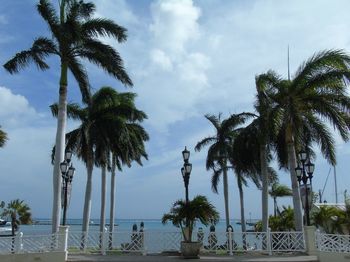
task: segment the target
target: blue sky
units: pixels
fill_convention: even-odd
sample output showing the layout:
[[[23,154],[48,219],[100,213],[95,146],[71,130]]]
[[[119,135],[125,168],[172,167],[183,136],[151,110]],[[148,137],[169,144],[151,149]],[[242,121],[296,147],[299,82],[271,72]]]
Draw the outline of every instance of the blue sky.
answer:
[[[273,69],[287,77],[287,45],[291,48],[291,72],[295,71],[300,63],[318,51],[332,48],[350,50],[350,21],[348,17],[350,1],[227,1],[201,0],[155,1],[95,0],[97,15],[113,19],[128,30],[128,42],[118,45],[109,39],[105,40],[119,50],[135,86],[131,91],[138,93],[137,106],[148,114],[149,118],[144,124],[151,138],[147,146],[150,160],[141,167],[125,168],[122,173],[117,174],[116,218],[160,218],[168,209],[173,201],[184,196],[183,182],[180,173],[182,162],[181,152],[186,145],[190,150],[193,167],[190,183],[190,196],[205,194],[218,208],[224,218],[222,187],[219,187],[219,196],[211,192],[210,183],[211,173],[205,170],[205,152],[195,153],[193,149],[197,141],[215,132],[203,116],[207,113],[216,114],[222,112],[226,116],[244,111],[252,111],[255,92],[254,75]],[[52,167],[50,163],[50,153],[56,130],[56,120],[52,118],[48,107],[58,98],[58,81],[59,71],[57,58],[48,59],[51,68],[45,72],[39,71],[32,65],[16,75],[10,75],[0,67],[0,124],[8,133],[10,139],[5,148],[0,150],[0,199],[6,201],[16,198],[24,199],[32,208],[34,217],[50,217],[52,200]],[[35,5],[38,1],[4,0],[0,8],[0,63],[4,63],[18,51],[29,48],[36,36],[50,36],[46,26],[37,13]],[[81,218],[86,177],[85,168],[77,159],[73,159],[77,169],[73,184],[73,193],[68,217]],[[336,133],[337,141],[339,199],[343,200],[342,193],[350,184],[347,177],[350,146],[341,142]],[[87,64],[92,86],[96,89],[107,84],[121,91],[127,91],[120,83],[109,77],[93,65]],[[261,211],[260,192],[251,184],[245,191],[246,214],[258,218]],[[313,189],[322,189],[330,167],[318,153]],[[234,174],[229,175],[231,217],[239,219],[239,200]],[[98,218],[100,205],[100,170],[95,169],[94,174],[92,217]],[[74,79],[69,78],[69,101],[80,102],[81,98]],[[324,196],[330,202],[334,201],[333,181],[330,177]],[[279,171],[281,183],[290,184],[289,174]],[[69,122],[68,129],[74,128],[78,123]],[[282,204],[292,204],[287,198]]]

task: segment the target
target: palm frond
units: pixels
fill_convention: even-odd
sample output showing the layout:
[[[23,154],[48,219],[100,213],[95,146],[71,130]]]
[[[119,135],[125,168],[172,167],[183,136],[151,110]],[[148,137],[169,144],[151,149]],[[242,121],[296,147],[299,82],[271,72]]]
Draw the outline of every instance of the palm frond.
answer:
[[[0,149],[2,146],[3,148],[6,143],[8,139],[7,133],[1,129],[1,125],[0,128]]]
[[[95,18],[87,21],[82,25],[82,33],[88,37],[111,37],[116,38],[118,42],[122,42],[126,41],[127,37],[127,30],[123,27],[120,26],[113,21],[114,20],[99,18]]]
[[[39,13],[44,20],[48,25],[51,31],[56,38],[59,39],[60,37],[59,23],[60,23],[59,19],[53,6],[48,0],[40,0],[39,4],[37,5],[37,9]]]
[[[88,76],[83,65],[74,57],[68,60],[68,66],[74,77],[78,83],[82,97],[83,102],[89,104],[91,99],[90,86]]]
[[[44,60],[48,55],[53,54],[57,54],[56,46],[52,41],[46,38],[41,37],[36,39],[33,43],[32,47],[28,50],[17,53],[14,57],[4,64],[4,68],[11,74],[18,73],[22,69],[28,66],[32,62],[37,65],[38,69],[45,70],[49,68],[49,67]]]
[[[95,64],[106,72],[110,75],[116,78],[122,82],[126,86],[133,86],[132,82],[125,69],[124,68],[124,64],[121,58],[119,53],[110,46],[101,42],[97,40],[90,40],[85,41],[84,46],[78,50],[77,49],[76,55],[80,57],[84,58]]]

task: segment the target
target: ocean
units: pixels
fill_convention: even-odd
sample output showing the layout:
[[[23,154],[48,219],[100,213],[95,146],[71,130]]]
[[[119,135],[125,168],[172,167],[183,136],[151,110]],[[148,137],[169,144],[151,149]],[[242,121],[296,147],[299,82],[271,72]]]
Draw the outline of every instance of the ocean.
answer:
[[[125,232],[126,231],[132,231],[133,224],[137,224],[138,230],[141,222],[144,222],[144,230],[154,231],[175,232],[181,230],[170,223],[163,225],[160,219],[115,219],[115,231]],[[26,235],[37,235],[41,234],[43,235],[51,233],[51,225],[49,219],[40,219],[34,219],[34,223],[31,225],[21,225],[18,231]],[[81,231],[82,219],[68,219],[66,224],[70,226],[69,231]],[[99,219],[90,219],[90,231],[99,231]],[[239,224],[240,220],[236,219],[232,219],[231,224],[235,232],[241,232],[241,225]],[[221,231],[221,232],[225,231],[226,226],[225,220],[220,220],[215,227],[217,232]],[[200,223],[196,223],[195,232],[200,227],[202,227],[204,231],[209,231],[209,227],[210,226],[206,227]],[[258,221],[253,219],[248,221],[253,223]],[[253,227],[247,225],[247,229],[253,229]],[[110,220],[106,220],[107,228]]]

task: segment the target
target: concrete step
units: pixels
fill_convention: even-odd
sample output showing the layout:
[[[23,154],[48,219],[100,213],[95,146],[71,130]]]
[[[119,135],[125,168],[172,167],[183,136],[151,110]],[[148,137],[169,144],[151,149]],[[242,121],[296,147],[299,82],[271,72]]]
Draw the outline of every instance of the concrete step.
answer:
[[[317,256],[295,255],[273,256],[261,255],[254,255],[238,254],[240,255],[226,256],[216,256],[204,255],[200,256],[200,260],[207,262],[229,262],[227,261],[236,262],[318,262]],[[183,262],[185,260],[179,256],[150,255],[145,256],[137,255],[108,255],[104,256],[100,255],[73,255],[69,254],[68,261],[73,262],[109,262],[113,261],[118,262],[175,262],[179,261]]]

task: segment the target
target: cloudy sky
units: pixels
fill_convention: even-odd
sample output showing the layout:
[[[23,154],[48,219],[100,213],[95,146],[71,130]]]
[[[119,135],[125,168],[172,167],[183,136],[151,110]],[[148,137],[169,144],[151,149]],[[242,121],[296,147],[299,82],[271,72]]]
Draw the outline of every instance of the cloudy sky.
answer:
[[[147,146],[150,160],[141,167],[126,169],[117,175],[116,218],[160,218],[174,200],[185,196],[180,170],[182,161],[181,151],[187,146],[191,151],[191,160],[193,167],[190,183],[190,196],[205,194],[218,208],[223,219],[224,213],[222,186],[218,195],[211,192],[210,181],[211,173],[205,170],[205,151],[198,153],[193,150],[196,143],[207,135],[213,134],[214,130],[203,116],[207,113],[214,114],[223,113],[225,117],[232,113],[252,111],[255,92],[254,75],[273,69],[287,77],[287,46],[290,46],[290,60],[291,72],[295,72],[299,64],[316,52],[325,49],[344,49],[350,51],[350,21],[348,15],[350,1],[283,1],[203,0],[199,1],[185,0],[154,1],[148,0],[95,0],[98,16],[110,18],[128,29],[128,42],[121,44],[106,40],[120,51],[135,86],[132,91],[138,93],[137,106],[148,114],[149,118],[144,124],[151,138]],[[50,163],[50,154],[56,132],[56,120],[50,115],[49,105],[57,101],[59,68],[57,57],[48,60],[51,67],[47,72],[41,72],[32,65],[16,75],[10,75],[0,67],[0,125],[8,134],[10,140],[0,152],[0,200],[24,199],[31,207],[35,218],[50,218],[52,201],[52,167]],[[29,48],[34,38],[38,36],[50,36],[47,27],[37,13],[34,0],[3,0],[0,6],[0,63],[4,63],[18,51]],[[81,218],[86,177],[85,168],[77,159],[73,159],[77,169],[73,184],[73,193],[68,218]],[[349,186],[348,169],[350,146],[339,141],[337,148],[338,164],[337,168],[339,199],[343,201],[343,193]],[[102,86],[111,86],[120,91],[130,91],[95,67],[87,63],[92,85],[95,90]],[[251,184],[245,191],[247,217],[259,218],[261,210],[260,192]],[[314,190],[323,188],[330,166],[318,154],[314,183]],[[239,218],[239,199],[234,174],[229,174],[231,218]],[[100,170],[95,169],[94,174],[92,217],[98,219],[100,204]],[[69,78],[69,101],[80,102],[81,98],[74,78]],[[325,198],[330,202],[335,201],[333,171],[325,188]],[[279,170],[280,182],[290,185],[289,175]],[[78,124],[70,121],[67,128],[72,129]],[[288,199],[280,203],[292,204]]]

